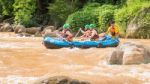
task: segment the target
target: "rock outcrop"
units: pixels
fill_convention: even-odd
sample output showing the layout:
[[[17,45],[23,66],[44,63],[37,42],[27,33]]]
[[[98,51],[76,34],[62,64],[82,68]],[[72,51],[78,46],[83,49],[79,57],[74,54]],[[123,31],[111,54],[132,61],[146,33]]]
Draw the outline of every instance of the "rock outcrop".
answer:
[[[17,33],[21,33],[26,31],[24,26],[22,25],[17,24],[19,25],[14,25],[14,32]]]
[[[13,30],[12,26],[8,23],[2,23],[0,28],[0,32],[12,32]]]
[[[40,27],[33,27],[29,28],[26,28],[25,33],[31,34],[35,34],[34,35],[40,31]]]
[[[51,29],[51,31],[54,31],[55,29],[55,27],[53,26],[46,26],[44,29],[44,30]]]
[[[127,37],[140,38],[150,38],[150,22],[149,24],[150,20],[150,17],[149,19],[150,15],[150,7],[146,7],[148,8],[144,8],[140,10],[134,18],[130,21],[128,26],[127,29],[126,33]]]
[[[113,51],[112,52],[107,58],[108,63],[111,64],[126,64],[124,65],[129,64],[134,64],[149,63],[150,61],[150,47],[144,46],[145,45],[136,44],[128,42],[128,43],[121,44],[120,46],[119,46]]]
[[[34,83],[35,84],[91,84],[89,82],[81,81],[74,79],[68,78],[70,77],[62,76],[54,76],[56,77],[52,77],[40,80]]]
[[[54,26],[48,26],[44,28],[45,27],[34,27],[26,28],[22,25],[17,25],[15,26],[14,27],[14,32],[17,34],[19,34],[19,36],[27,36],[25,35],[29,36],[33,35],[37,37],[41,36],[44,35],[42,36],[49,35],[55,36],[52,34],[55,34],[51,32],[54,31]]]
[[[47,26],[49,27],[45,27],[43,31],[41,32],[43,37],[48,36],[55,37],[57,32],[58,31],[54,31],[54,26]]]

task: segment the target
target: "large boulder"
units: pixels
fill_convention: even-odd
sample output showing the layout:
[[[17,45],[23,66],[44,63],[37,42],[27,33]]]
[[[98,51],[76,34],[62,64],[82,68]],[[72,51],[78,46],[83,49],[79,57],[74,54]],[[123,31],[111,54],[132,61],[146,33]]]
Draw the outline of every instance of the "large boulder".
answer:
[[[14,25],[14,27],[13,28],[15,33],[21,33],[26,31],[26,28],[22,25],[21,25],[17,24],[19,25]]]
[[[140,10],[134,18],[130,21],[128,27],[127,25],[127,29],[126,33],[127,37],[138,38],[150,38],[150,22],[149,24],[150,20],[150,7],[146,7],[148,8],[144,8]]]
[[[40,32],[41,28],[42,27],[34,27],[26,28],[22,25],[18,25],[14,26],[14,31],[15,33],[19,33],[20,36],[23,36],[21,35],[26,36],[26,35],[29,36],[34,35],[38,36],[42,36]]]
[[[0,31],[3,32],[12,32],[13,30],[12,26],[8,23],[3,23],[2,25],[1,23]]]
[[[54,31],[54,26],[46,26],[48,27],[43,27],[42,31],[40,32],[43,34],[46,32],[50,32]]]
[[[56,77],[52,77],[44,79],[39,80],[33,84],[91,84],[89,82],[81,81],[74,79],[68,78],[70,77],[62,76],[54,76]]]
[[[129,64],[134,64],[149,63],[150,61],[150,47],[145,46],[140,44],[130,43],[132,42],[129,42],[122,44],[119,46],[113,51],[112,52],[109,56],[108,54],[107,60],[109,64],[126,64],[124,65]]]
[[[55,27],[53,26],[46,26],[44,29],[44,30],[49,29],[51,29],[53,32],[55,29]]]
[[[0,25],[0,30],[3,25],[2,22]]]
[[[31,28],[26,28],[26,31],[25,32],[29,34],[34,34],[35,36],[36,33],[40,31],[40,27],[29,27]]]
[[[118,49],[115,49],[109,56],[108,54],[107,60],[109,64],[122,64],[123,52],[123,51],[117,48]]]
[[[124,50],[124,52],[122,60],[123,60],[122,63],[125,64],[137,64],[144,63],[144,49],[143,48],[139,48],[135,46],[133,46],[129,48],[126,48],[126,50]]]
[[[57,32],[57,30],[54,31],[54,26],[47,26],[49,27],[45,27],[43,31],[41,33],[43,37],[48,36],[55,37]]]
[[[54,29],[54,26],[46,26],[48,27],[43,28],[45,27],[34,27],[28,28],[26,29],[26,33],[33,34],[37,37],[41,36],[46,34],[47,35],[51,33],[53,30],[54,32],[55,27]]]

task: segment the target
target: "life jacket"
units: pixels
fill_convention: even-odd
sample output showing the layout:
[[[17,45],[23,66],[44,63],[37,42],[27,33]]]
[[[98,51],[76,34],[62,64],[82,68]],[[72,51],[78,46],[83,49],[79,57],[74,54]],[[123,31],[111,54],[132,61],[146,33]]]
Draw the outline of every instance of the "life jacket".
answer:
[[[115,27],[110,27],[110,30],[109,31],[112,36],[116,36],[119,32],[117,28],[118,27],[113,26]]]
[[[110,32],[112,36],[115,36],[116,35],[115,28],[114,27],[110,29]]]

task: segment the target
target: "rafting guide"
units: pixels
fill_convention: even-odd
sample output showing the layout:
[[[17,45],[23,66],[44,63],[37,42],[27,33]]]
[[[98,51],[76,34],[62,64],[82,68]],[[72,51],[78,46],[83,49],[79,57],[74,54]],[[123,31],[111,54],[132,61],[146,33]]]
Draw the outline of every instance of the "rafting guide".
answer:
[[[113,37],[111,38],[118,38],[119,36],[119,28],[115,25],[115,21],[111,21],[113,22],[110,22],[110,26],[107,31],[106,34],[110,35],[111,36]]]

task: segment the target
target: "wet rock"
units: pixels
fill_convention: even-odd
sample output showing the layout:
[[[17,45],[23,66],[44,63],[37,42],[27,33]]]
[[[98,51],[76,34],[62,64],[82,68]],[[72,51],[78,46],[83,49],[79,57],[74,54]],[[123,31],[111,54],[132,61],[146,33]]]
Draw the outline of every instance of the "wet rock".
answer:
[[[15,33],[21,33],[26,31],[26,28],[22,25],[21,25],[17,24],[19,25],[14,25],[14,27],[13,28]]]
[[[0,26],[0,28],[4,25],[1,23]]]
[[[42,35],[43,34],[48,31],[51,32],[52,32],[56,29],[55,28],[54,26],[46,26],[48,27],[43,27],[42,31]]]
[[[22,25],[17,25],[16,27],[15,25],[14,32],[19,34],[20,36],[24,35],[22,36],[33,36],[31,35],[38,36],[42,36],[40,32],[41,27],[34,27],[26,28]]]
[[[129,64],[134,64],[149,63],[150,61],[150,48],[146,46],[138,44],[130,43],[131,42],[122,44],[119,46],[113,51],[112,52],[109,56],[108,54],[107,60],[109,64],[126,64],[124,65]]]
[[[130,47],[132,48],[128,48],[124,51],[123,58],[123,64],[137,64],[144,63],[144,49],[136,47]]]
[[[110,55],[109,54],[107,60],[109,64],[122,64],[123,52],[124,54],[124,52],[118,49],[115,50],[114,49]]]
[[[46,28],[46,30],[45,28],[43,32],[42,30],[42,35],[43,37],[47,36],[56,37],[56,33],[59,31],[54,31],[50,28]]]
[[[42,37],[42,34],[39,32],[38,32],[33,36],[36,37]]]
[[[35,84],[91,84],[88,82],[81,81],[74,79],[72,79],[68,77],[64,76],[54,76],[56,77],[52,77],[40,80],[34,83]]]
[[[25,34],[26,33],[31,34],[35,34],[34,35],[40,31],[40,27],[29,27],[31,28],[26,28]]]
[[[44,35],[52,32],[52,31],[51,27],[46,27],[44,28],[43,28],[41,33],[44,37]]]
[[[12,32],[13,30],[12,26],[8,23],[3,23],[2,25],[1,23],[0,31],[3,32]]]
[[[20,33],[21,36],[25,34],[32,35],[34,35],[36,37],[41,37],[43,34],[43,36],[46,35],[51,35],[51,33],[54,29],[54,26],[48,26],[44,28],[45,27],[34,27],[26,28],[22,25],[14,25],[14,32],[16,33]],[[22,34],[21,35],[21,33],[22,33]]]
[[[44,28],[44,30],[51,29],[51,31],[54,31],[55,29],[55,27],[53,26],[48,26]]]

